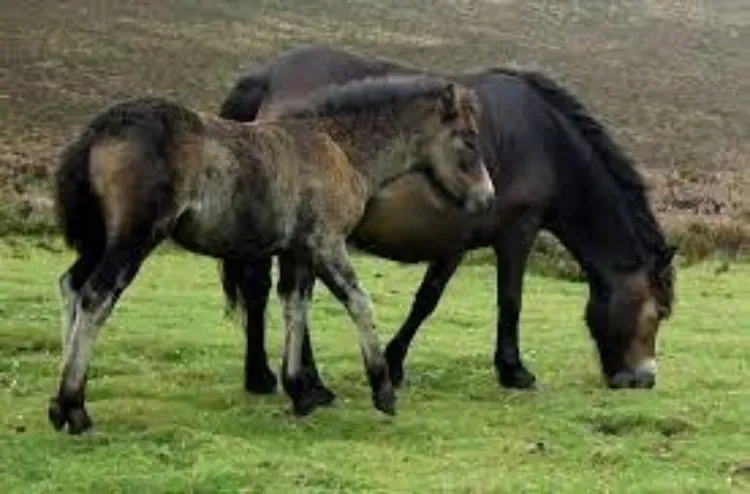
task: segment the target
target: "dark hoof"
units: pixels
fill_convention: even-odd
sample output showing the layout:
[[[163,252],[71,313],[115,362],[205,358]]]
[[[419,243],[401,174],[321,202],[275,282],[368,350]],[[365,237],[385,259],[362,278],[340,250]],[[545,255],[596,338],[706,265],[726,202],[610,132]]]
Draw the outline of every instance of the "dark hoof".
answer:
[[[93,427],[93,422],[83,406],[77,407],[66,407],[61,404],[59,399],[56,397],[51,400],[48,412],[48,417],[54,429],[60,431],[67,423],[68,427],[68,433],[72,435],[78,435],[88,431]]]
[[[306,368],[298,377],[284,380],[284,389],[292,401],[292,414],[299,417],[308,415],[314,411],[317,407],[331,405],[337,396],[323,384],[316,372]]]
[[[376,409],[391,417],[396,415],[396,396],[394,390],[391,386],[384,386],[381,390],[373,395],[373,402]]]
[[[273,372],[270,369],[266,368],[252,373],[247,373],[245,379],[245,390],[250,393],[257,394],[274,394],[277,389],[277,379]]]
[[[321,383],[317,383],[312,387],[311,393],[314,397],[315,402],[319,406],[328,406],[332,405],[335,401],[336,397],[335,393]]]
[[[501,368],[499,373],[501,386],[510,389],[516,389],[531,390],[536,389],[536,377],[522,366],[516,366],[514,367],[509,367]]]
[[[321,405],[318,394],[314,392],[307,392],[291,398],[292,400],[292,414],[297,417],[304,417],[311,414],[317,407]]]
[[[402,386],[404,377],[403,356],[392,347],[389,346],[386,350],[385,357],[388,367],[388,371],[392,384],[394,388],[399,388]]]

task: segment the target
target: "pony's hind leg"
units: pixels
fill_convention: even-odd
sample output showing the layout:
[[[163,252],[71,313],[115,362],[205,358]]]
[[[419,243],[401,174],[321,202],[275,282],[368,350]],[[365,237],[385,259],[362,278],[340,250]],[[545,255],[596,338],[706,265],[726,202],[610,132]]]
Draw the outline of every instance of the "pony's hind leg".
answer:
[[[266,311],[269,293],[272,285],[271,280],[271,257],[257,259],[226,259],[222,261],[222,280],[224,291],[229,298],[231,307],[237,306],[238,297],[241,302],[241,307],[245,314],[245,330],[244,385],[246,391],[259,394],[270,394],[276,391],[277,383],[277,378],[269,367],[265,343],[266,323]]]
[[[282,381],[284,389],[292,401],[293,413],[298,416],[308,415],[318,406],[322,404],[315,388],[315,378],[309,367],[305,366],[302,356],[306,329],[308,305],[312,295],[312,285],[314,278],[312,267],[308,262],[304,262],[287,255],[283,255],[279,257],[280,276],[278,287],[278,293],[283,309],[283,317],[285,328],[285,340],[282,369]]]
[[[83,251],[67,271],[59,278],[58,285],[62,304],[61,311],[61,347],[63,352],[67,351],[68,344],[76,312],[75,309],[80,290],[85,282],[92,273],[101,259],[101,255]]]
[[[344,241],[323,252],[318,252],[317,267],[320,277],[332,293],[346,308],[357,328],[358,334],[358,339],[372,393],[373,401],[375,408],[389,415],[396,415],[396,396],[389,375],[388,367],[375,331],[371,298],[358,282],[355,272],[349,260]]]
[[[52,398],[49,409],[49,418],[53,426],[59,430],[67,424],[69,433],[78,434],[92,427],[92,422],[85,408],[85,400],[84,395],[87,371],[94,343],[98,333],[118,299],[137,273],[149,250],[140,245],[124,245],[120,244],[107,249],[96,267],[84,283],[74,303],[72,326],[64,352],[62,372],[57,395]]]

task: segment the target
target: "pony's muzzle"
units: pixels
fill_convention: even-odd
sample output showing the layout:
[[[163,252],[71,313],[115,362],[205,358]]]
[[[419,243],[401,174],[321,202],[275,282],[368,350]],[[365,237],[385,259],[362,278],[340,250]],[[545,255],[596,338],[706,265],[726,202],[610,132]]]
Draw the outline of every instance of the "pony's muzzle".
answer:
[[[624,389],[628,388],[641,389],[651,389],[655,386],[657,371],[655,359],[648,359],[641,363],[633,370],[627,370],[621,371],[608,378],[607,383],[610,388],[615,389]]]
[[[482,162],[482,171],[480,181],[469,189],[466,199],[465,208],[468,213],[472,215],[482,214],[488,212],[493,206],[495,199],[495,189],[491,179]]]

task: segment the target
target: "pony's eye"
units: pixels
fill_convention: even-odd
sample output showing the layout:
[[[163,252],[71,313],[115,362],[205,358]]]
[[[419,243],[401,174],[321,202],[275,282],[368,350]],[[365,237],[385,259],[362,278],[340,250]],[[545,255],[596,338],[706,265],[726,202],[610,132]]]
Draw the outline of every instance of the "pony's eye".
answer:
[[[476,151],[476,142],[474,139],[468,138],[464,140],[464,144],[466,148],[472,151]]]

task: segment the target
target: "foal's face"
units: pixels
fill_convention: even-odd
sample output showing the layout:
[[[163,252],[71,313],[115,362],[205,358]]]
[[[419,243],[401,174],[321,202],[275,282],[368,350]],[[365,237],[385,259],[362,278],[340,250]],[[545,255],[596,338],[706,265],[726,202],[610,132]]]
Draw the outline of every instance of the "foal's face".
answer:
[[[494,187],[479,150],[478,133],[478,120],[480,107],[474,92],[451,83],[447,85],[437,100],[431,116],[426,122],[422,134],[425,139],[421,160],[429,169],[433,178],[454,202],[470,214],[479,214],[488,211],[493,204],[495,193]]]

